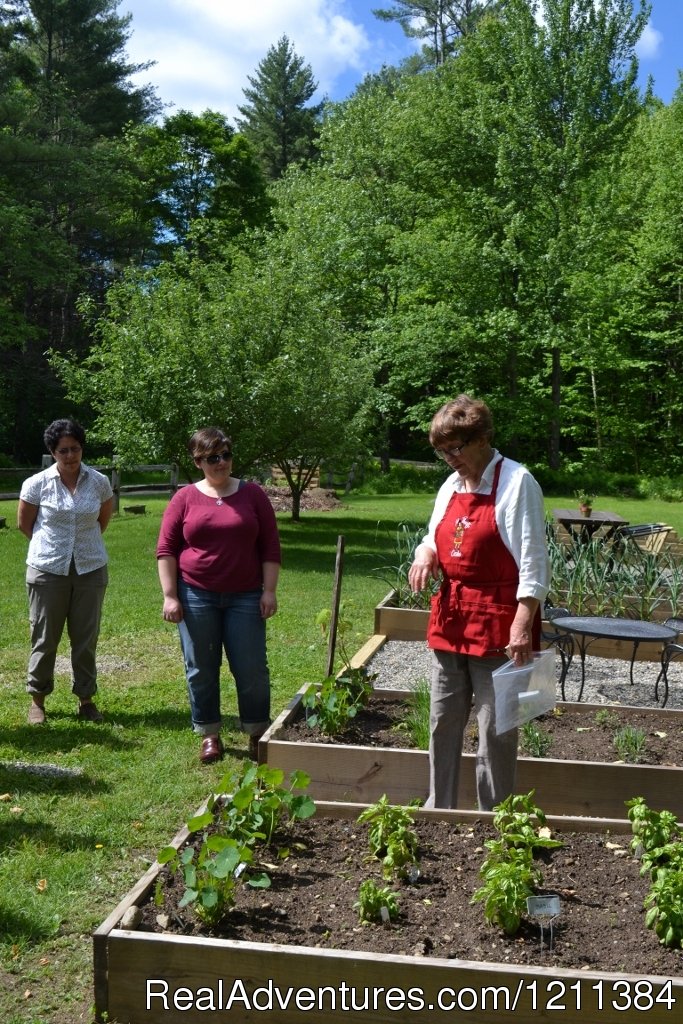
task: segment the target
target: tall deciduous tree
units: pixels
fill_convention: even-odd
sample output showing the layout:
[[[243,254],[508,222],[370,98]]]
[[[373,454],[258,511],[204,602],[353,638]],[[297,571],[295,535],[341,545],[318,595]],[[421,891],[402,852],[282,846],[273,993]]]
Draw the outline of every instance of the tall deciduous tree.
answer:
[[[238,126],[255,148],[267,177],[271,180],[279,179],[290,164],[308,162],[316,156],[315,141],[318,134],[318,125],[323,104],[307,105],[317,88],[310,65],[304,63],[304,59],[296,54],[288,37],[283,35],[276,45],[271,47],[254,75],[248,77],[250,87],[243,90],[247,103],[238,108],[243,117],[237,121]]]
[[[135,275],[110,289],[108,314],[97,324],[98,343],[86,360],[56,360],[73,399],[91,403],[97,414],[94,434],[106,439],[124,460],[187,460],[185,444],[198,423],[213,422],[225,427],[235,439],[235,463],[241,473],[275,463],[285,471],[293,491],[293,517],[298,518],[300,493],[322,459],[349,457],[363,448],[363,417],[369,381],[367,359],[356,350],[333,305],[314,288],[303,257],[293,258],[274,236],[253,256],[231,250],[225,263],[202,261],[182,251],[145,278]]]
[[[576,350],[578,315],[572,290],[573,276],[582,269],[594,235],[605,226],[605,175],[618,175],[619,160],[644,105],[636,87],[635,44],[647,21],[649,6],[642,1],[636,14],[631,0],[541,0],[542,21],[537,20],[529,0],[506,0],[499,13],[483,19],[477,32],[464,39],[455,60],[449,61],[433,76],[423,76],[406,85],[411,97],[396,109],[393,138],[385,143],[412,153],[407,175],[411,190],[433,193],[433,214],[408,241],[410,256],[396,272],[413,271],[413,285],[404,277],[402,315],[414,339],[418,323],[433,321],[435,299],[443,304],[445,329],[462,317],[481,342],[465,368],[448,358],[448,337],[444,337],[444,373],[435,373],[434,386],[455,385],[493,350],[499,363],[498,384],[488,371],[481,377],[503,399],[496,404],[528,433],[533,419],[538,437],[538,408],[548,419],[542,435],[550,439],[548,455],[554,467],[559,463],[563,406],[563,380]]]
[[[133,134],[141,162],[146,171],[147,190],[156,225],[159,249],[167,255],[179,244],[188,244],[191,231],[196,242],[198,221],[224,240],[246,229],[262,225],[268,217],[269,204],[266,194],[266,181],[252,147],[243,136],[237,134],[224,115],[207,109],[200,115],[181,110],[165,119],[161,125],[148,125],[135,129]]]

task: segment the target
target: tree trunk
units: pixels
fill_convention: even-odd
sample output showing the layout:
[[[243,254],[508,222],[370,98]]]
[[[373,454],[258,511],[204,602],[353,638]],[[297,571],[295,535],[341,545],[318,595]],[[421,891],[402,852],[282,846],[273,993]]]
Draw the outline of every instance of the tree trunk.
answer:
[[[560,463],[560,411],[561,389],[561,374],[560,351],[556,345],[552,350],[552,372],[551,385],[553,412],[551,424],[549,462],[550,468],[555,470],[559,469]]]

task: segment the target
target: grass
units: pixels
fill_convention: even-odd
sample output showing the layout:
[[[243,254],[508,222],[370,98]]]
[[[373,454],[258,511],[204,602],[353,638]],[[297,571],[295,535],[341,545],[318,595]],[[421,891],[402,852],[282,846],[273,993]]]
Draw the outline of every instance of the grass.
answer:
[[[427,679],[420,678],[406,700],[407,710],[402,726],[410,737],[414,748],[421,750],[428,750],[430,743],[430,685]]]
[[[146,516],[115,515],[106,536],[110,557],[110,577],[99,650],[101,669],[99,703],[107,717],[102,726],[77,721],[67,673],[60,676],[48,704],[49,724],[36,730],[25,723],[28,700],[24,687],[29,643],[24,582],[25,538],[15,529],[16,502],[3,502],[1,511],[12,528],[0,530],[3,584],[0,590],[0,1021],[7,1024],[90,1024],[92,1005],[91,933],[206,796],[223,771],[244,757],[245,739],[235,729],[236,703],[227,673],[223,693],[227,765],[202,768],[197,760],[198,743],[191,731],[180,652],[174,628],[163,624],[154,550],[165,499],[145,496]],[[389,588],[371,570],[395,562],[395,540],[400,522],[427,522],[434,498],[431,494],[350,496],[338,511],[303,514],[299,523],[280,517],[283,552],[280,611],[268,625],[274,716],[304,682],[323,678],[326,653],[314,621],[318,610],[331,605],[337,536],[346,537],[342,597],[353,609],[355,650],[372,632],[374,607]],[[664,520],[683,535],[683,511],[672,505],[597,498],[596,507],[619,512],[633,523]],[[575,504],[573,499],[547,498],[547,509]],[[53,766],[51,776],[37,773],[40,765]]]
[[[28,628],[24,573],[26,539],[15,529],[16,502],[4,502],[1,509],[11,527],[0,532],[3,585],[0,589],[0,1020],[5,1024],[74,1024],[92,1021],[91,934],[205,797],[226,769],[244,757],[245,738],[236,731],[234,688],[226,672],[223,691],[227,764],[204,769],[198,762],[198,741],[191,731],[181,657],[175,628],[163,624],[154,550],[165,499],[145,496],[146,516],[115,515],[106,536],[110,559],[110,584],[106,599],[98,657],[101,664],[98,701],[107,718],[102,726],[76,721],[68,674],[58,675],[54,694],[47,700],[48,724],[40,729],[26,725],[25,671],[28,654]],[[299,524],[279,518],[284,555],[278,614],[268,625],[274,716],[305,681],[322,680],[327,652],[314,621],[319,609],[331,606],[337,536],[346,537],[342,597],[353,609],[355,637],[349,642],[353,651],[372,633],[374,605],[384,596],[388,585],[370,574],[373,569],[392,558],[397,526],[403,520],[427,521],[431,495],[350,497],[338,511],[303,515]],[[44,765],[51,766],[50,776],[38,772]]]
[[[648,499],[625,499],[608,496],[596,496],[593,506],[594,510],[600,512],[609,511],[620,515],[633,525],[656,522],[663,522],[673,527],[677,534],[683,538],[683,502],[665,502]],[[545,510],[552,515],[553,508],[577,508],[577,499],[572,496],[545,496]]]

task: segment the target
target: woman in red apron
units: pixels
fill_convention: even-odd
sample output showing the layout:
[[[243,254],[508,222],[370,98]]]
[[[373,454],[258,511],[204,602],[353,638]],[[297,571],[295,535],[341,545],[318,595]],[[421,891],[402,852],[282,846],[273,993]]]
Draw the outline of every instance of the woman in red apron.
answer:
[[[478,808],[487,811],[514,791],[518,736],[516,728],[497,736],[492,672],[510,659],[520,666],[528,662],[540,645],[540,606],[548,591],[549,573],[542,492],[531,474],[520,464],[504,458],[492,447],[493,421],[487,405],[463,395],[440,409],[432,421],[429,442],[454,471],[439,491],[427,536],[417,550],[408,578],[413,591],[423,590],[434,576],[443,579],[439,593],[433,599],[427,640],[434,653],[431,690],[430,791],[427,807],[457,807],[459,772],[464,731],[474,705],[478,729],[476,768]]]

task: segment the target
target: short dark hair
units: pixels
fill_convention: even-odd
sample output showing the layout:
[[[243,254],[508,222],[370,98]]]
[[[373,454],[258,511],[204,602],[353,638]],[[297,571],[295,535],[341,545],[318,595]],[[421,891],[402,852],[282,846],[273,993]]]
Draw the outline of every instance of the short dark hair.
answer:
[[[225,448],[232,449],[232,442],[230,437],[218,427],[205,427],[198,430],[193,434],[188,443],[187,447],[193,459],[200,459],[217,452]]]
[[[50,453],[54,453],[61,438],[67,436],[71,436],[75,438],[83,448],[85,444],[86,435],[82,426],[76,421],[72,419],[59,419],[54,421],[45,429],[43,437],[44,443]]]
[[[442,406],[433,417],[429,434],[430,444],[435,448],[440,448],[454,441],[469,442],[479,438],[487,438],[490,442],[493,437],[493,418],[489,407],[482,401],[474,399],[464,393]]]

